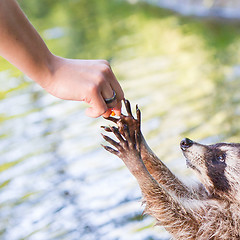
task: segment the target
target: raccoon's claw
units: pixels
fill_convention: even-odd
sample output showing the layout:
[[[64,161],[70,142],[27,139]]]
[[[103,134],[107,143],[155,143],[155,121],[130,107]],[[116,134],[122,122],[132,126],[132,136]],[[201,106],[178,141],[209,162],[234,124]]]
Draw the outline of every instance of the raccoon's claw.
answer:
[[[109,117],[107,118],[106,119],[111,121],[117,124],[120,132],[124,136],[125,133],[123,129],[124,125],[127,125],[129,129],[131,137],[134,137],[134,131],[137,129],[140,133],[141,125],[141,112],[138,107],[138,105],[136,105],[136,111],[137,119],[135,119],[133,115],[131,110],[131,106],[130,102],[126,99],[124,99],[124,102],[127,113],[127,115],[122,114],[121,113],[120,118]],[[106,131],[109,131],[109,129],[105,128]]]
[[[118,143],[109,137],[103,134],[101,134],[104,139],[116,148],[119,149],[119,143]]]
[[[118,155],[119,152],[116,150],[108,146],[105,146],[101,144],[102,147],[109,152],[113,154]]]
[[[131,108],[130,102],[126,99],[124,99],[124,101],[125,107],[129,117],[133,117],[132,113]]]
[[[140,153],[140,148],[142,137],[141,130],[140,132],[141,117],[141,113],[138,107],[138,105],[136,105],[136,113],[137,119],[134,118],[132,114],[130,102],[128,100],[124,99],[124,103],[126,108],[127,114],[128,115],[125,115],[121,114],[120,118],[115,118],[111,117],[105,118],[117,124],[118,128],[109,126],[110,127],[104,126],[100,126],[107,132],[112,132],[115,136],[119,142],[114,141],[114,140],[107,136],[103,135],[102,135],[105,140],[112,145],[115,149],[112,148],[107,146],[103,146],[106,150],[116,155],[122,159],[127,161],[128,157],[129,156],[133,154],[139,157]]]
[[[123,142],[124,140],[119,131],[119,129],[113,126],[108,127],[106,126],[101,126],[101,128],[103,128],[106,132],[110,132],[114,133],[114,134],[120,142]],[[107,136],[102,134],[102,135],[106,141],[105,137],[106,138],[108,138]]]
[[[137,119],[138,130],[140,131],[141,127],[141,112],[139,108],[138,109],[138,105],[136,105],[136,109]]]
[[[106,141],[112,145],[115,149],[111,147],[102,145],[106,150],[118,156],[119,157],[124,160],[128,159],[128,156],[132,155],[132,153],[136,153],[136,155],[140,156],[140,139],[139,135],[136,130],[133,137],[130,135],[130,131],[127,125],[123,125],[123,129],[124,133],[122,135],[117,127],[103,127],[106,131],[114,133],[115,137],[120,141],[118,142],[117,142],[111,138],[103,134],[102,135],[105,140]]]
[[[107,132],[112,132],[110,127],[105,126],[101,126],[101,128],[105,130]]]
[[[109,116],[110,117],[106,117],[105,119],[111,121],[115,123],[116,123],[120,120],[117,118],[116,118]]]

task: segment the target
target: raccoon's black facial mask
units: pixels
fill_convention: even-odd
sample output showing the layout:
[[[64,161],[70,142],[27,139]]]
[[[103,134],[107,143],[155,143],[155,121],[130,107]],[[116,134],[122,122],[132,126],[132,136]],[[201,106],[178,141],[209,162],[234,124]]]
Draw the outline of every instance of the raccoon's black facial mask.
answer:
[[[220,143],[213,145],[206,145],[200,144],[189,139],[184,139],[181,143],[181,148],[183,153],[187,160],[187,165],[200,175],[203,181],[208,184],[205,186],[212,189],[212,187],[206,182],[210,181],[212,183],[214,192],[220,191],[222,192],[226,192],[230,189],[230,185],[228,180],[225,174],[225,170],[227,166],[226,160],[227,156],[227,151],[223,150],[224,148],[228,148],[230,144]],[[211,192],[213,191],[209,189]]]
[[[226,156],[226,152],[220,150],[220,149],[212,147],[207,147],[206,152],[204,157],[207,170],[207,174],[211,180],[216,190],[223,191],[225,192],[231,189],[228,181],[225,175],[225,170],[227,166],[226,161],[225,163]]]

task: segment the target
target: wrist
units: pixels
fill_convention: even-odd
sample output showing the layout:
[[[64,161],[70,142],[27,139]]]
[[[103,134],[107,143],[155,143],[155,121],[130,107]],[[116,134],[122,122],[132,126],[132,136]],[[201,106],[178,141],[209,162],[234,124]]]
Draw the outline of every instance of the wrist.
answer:
[[[61,58],[57,56],[56,56],[50,52],[45,56],[43,63],[41,64],[39,64],[38,70],[34,73],[32,79],[45,89],[47,89],[51,84],[53,82],[54,74],[56,71],[57,67],[59,64]]]

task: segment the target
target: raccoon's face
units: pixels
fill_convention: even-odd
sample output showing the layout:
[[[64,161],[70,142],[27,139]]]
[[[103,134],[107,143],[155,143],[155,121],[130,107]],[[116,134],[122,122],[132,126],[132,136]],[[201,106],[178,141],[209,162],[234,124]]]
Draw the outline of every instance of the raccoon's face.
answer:
[[[186,159],[187,165],[193,169],[197,174],[201,181],[206,187],[210,194],[216,195],[216,194],[221,196],[225,193],[229,194],[240,195],[239,188],[240,190],[240,144],[224,143],[220,143],[212,145],[203,145],[186,138],[181,141],[180,146]]]

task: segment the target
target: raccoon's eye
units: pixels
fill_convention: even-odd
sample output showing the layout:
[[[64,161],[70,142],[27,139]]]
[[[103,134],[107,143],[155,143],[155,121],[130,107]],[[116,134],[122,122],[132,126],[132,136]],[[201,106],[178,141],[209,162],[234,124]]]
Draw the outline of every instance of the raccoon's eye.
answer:
[[[218,161],[223,162],[225,162],[225,154],[220,154],[222,155],[217,155],[216,157]]]

